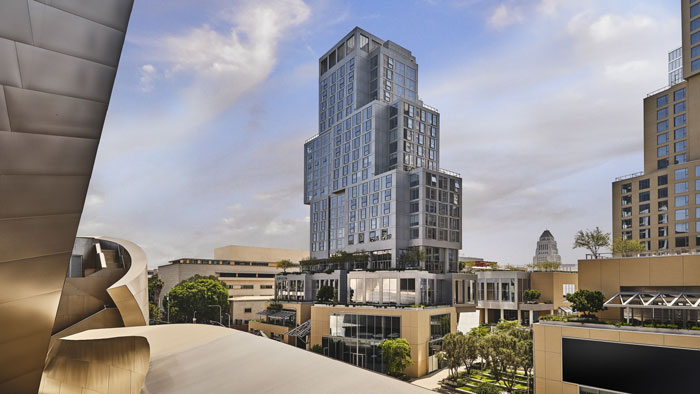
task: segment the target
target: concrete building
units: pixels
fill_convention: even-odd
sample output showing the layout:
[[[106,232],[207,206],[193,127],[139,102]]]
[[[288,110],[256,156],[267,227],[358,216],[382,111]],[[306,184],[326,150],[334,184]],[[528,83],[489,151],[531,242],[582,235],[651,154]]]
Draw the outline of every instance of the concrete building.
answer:
[[[682,11],[682,71],[684,79],[677,83],[651,93],[644,100],[644,164],[642,172],[617,178],[613,184],[613,237],[641,240],[649,254],[664,254],[680,252],[696,251],[700,245],[700,119],[696,119],[700,113],[700,78],[696,78],[700,68],[700,34],[697,30],[700,26],[697,19],[700,5],[685,1],[681,3]]]
[[[561,263],[561,257],[558,253],[557,243],[553,236],[549,230],[545,230],[541,235],[537,243],[535,255],[533,258],[533,264],[551,262]]]
[[[550,271],[532,272],[508,270],[477,270],[478,282],[476,295],[478,302],[477,306],[480,316],[480,323],[485,324],[497,323],[500,319],[511,320],[517,320],[524,325],[529,325],[539,320],[539,316],[543,315],[566,314],[571,313],[570,303],[563,297],[567,294],[575,292],[578,288],[578,272]],[[539,299],[533,302],[527,302],[522,292],[529,289],[534,289],[540,291],[541,295]]]
[[[676,255],[675,256],[629,257],[579,261],[579,282],[582,289],[601,291],[604,295],[606,310],[598,312],[599,320],[629,324],[621,326],[609,324],[574,323],[542,321],[534,325],[536,393],[649,393],[668,392],[678,393],[695,392],[697,387],[693,366],[700,362],[700,332],[691,328],[700,326],[700,255]],[[662,378],[655,372],[659,365],[674,365],[673,371]],[[654,328],[654,324],[662,324],[677,328]]]
[[[442,272],[457,272],[458,251],[461,247],[461,179],[457,173],[439,169],[440,138],[440,115],[436,109],[424,104],[418,97],[418,66],[411,52],[391,41],[385,41],[356,27],[319,59],[319,133],[307,140],[304,146],[304,203],[310,205],[310,249],[312,258],[326,260],[339,251],[351,253],[361,252],[370,253],[371,265],[384,268],[396,268],[411,263],[401,257],[412,249],[420,249],[430,257],[424,263],[432,270]]]
[[[171,261],[166,265],[158,267],[158,274],[164,285],[160,294],[160,305],[163,305],[162,300],[175,285],[196,275],[205,276],[216,276],[227,286],[232,309],[228,312],[234,325],[244,325],[265,307],[265,302],[274,296],[275,275],[283,270],[276,268],[276,262],[285,259],[291,260],[295,264],[308,256],[308,252],[299,250],[281,249],[230,245],[220,248],[216,248],[214,252],[215,259],[183,258]],[[298,271],[300,267],[296,266],[287,271]],[[164,310],[166,319],[168,312]]]

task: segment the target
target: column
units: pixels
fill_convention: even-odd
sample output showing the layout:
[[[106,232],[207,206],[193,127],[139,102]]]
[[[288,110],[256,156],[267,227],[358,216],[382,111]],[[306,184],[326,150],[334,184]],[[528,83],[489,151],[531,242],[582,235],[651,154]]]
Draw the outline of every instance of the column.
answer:
[[[484,316],[484,324],[488,324],[488,308],[484,308],[483,310]]]
[[[529,325],[532,325],[534,322],[533,318],[534,314],[533,315],[533,310],[530,310],[529,313]]]

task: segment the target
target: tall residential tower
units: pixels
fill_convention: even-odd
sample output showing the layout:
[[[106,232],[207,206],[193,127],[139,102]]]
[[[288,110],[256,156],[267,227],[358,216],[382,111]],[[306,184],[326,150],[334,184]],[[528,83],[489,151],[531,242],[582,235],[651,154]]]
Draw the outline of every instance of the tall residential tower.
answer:
[[[682,47],[681,54],[674,51],[668,56],[682,59],[683,80],[648,95],[644,100],[644,171],[616,179],[613,185],[613,237],[640,240],[648,251],[655,253],[688,252],[700,247],[700,80],[697,76],[700,71],[700,1],[695,0],[689,1],[683,0],[682,5]]]
[[[400,257],[412,249],[421,249],[426,255],[425,264],[430,271],[455,273],[458,269],[458,251],[461,247],[461,177],[457,174],[439,168],[440,135],[440,117],[437,109],[424,104],[418,96],[418,64],[410,51],[390,41],[385,41],[356,27],[319,59],[319,133],[305,142],[305,202],[311,209],[310,248],[312,259],[327,259],[337,252],[369,252],[371,260],[379,268],[397,268],[406,260]]]

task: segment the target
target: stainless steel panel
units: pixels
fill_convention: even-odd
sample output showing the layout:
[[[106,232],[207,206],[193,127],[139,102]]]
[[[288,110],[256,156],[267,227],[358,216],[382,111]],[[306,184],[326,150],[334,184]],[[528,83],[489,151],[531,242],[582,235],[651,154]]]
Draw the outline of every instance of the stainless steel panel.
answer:
[[[27,0],[2,0],[0,3],[0,37],[8,38],[12,40],[19,41],[31,44],[32,40],[31,28],[29,19],[28,4]]]
[[[0,131],[0,174],[84,175],[91,174],[94,159],[99,141],[90,139],[11,132]]]
[[[72,257],[70,252],[21,260],[16,260],[0,263],[0,277],[11,278],[15,279],[0,286],[0,304],[41,294],[52,292],[61,291],[64,281],[66,273],[64,267],[64,262]],[[37,280],[37,278],[42,278],[42,280]]]
[[[68,252],[71,251],[80,218],[80,214],[69,214],[65,215],[59,215],[4,219],[0,219],[0,262],[5,262],[17,259],[22,259]],[[64,276],[67,271],[69,261],[66,260],[63,268]],[[46,278],[34,278],[38,280],[43,280]],[[9,278],[1,276],[5,281]],[[57,311],[54,307],[53,315]],[[0,317],[4,315],[0,311]],[[8,321],[4,317],[2,321]]]
[[[90,61],[23,44],[17,43],[19,62],[23,88],[87,99],[103,102],[108,102],[117,68],[110,67]]]
[[[8,117],[7,108],[4,91],[4,87],[0,84],[0,131],[9,131],[10,129],[9,119]]]
[[[0,351],[2,355],[0,358],[0,393],[24,393],[29,391],[21,389],[23,383],[21,377],[13,382],[5,382],[14,376],[19,377],[38,370],[40,377],[45,359],[45,354],[40,357],[41,349],[47,347],[49,342],[50,338],[45,336],[40,332],[34,332],[34,334],[0,344]],[[40,302],[46,300],[38,297],[32,299],[36,302]]]
[[[12,131],[33,133],[92,138],[99,138],[107,108],[106,104],[93,101],[23,89],[5,87],[5,93],[9,117],[12,122]],[[0,131],[2,124],[0,120]]]
[[[14,319],[32,320],[34,324],[30,326],[10,325],[3,327],[2,346],[7,346],[6,343],[31,336],[42,331],[45,326],[53,322],[55,310],[57,306],[60,295],[60,290],[56,291],[37,295],[0,304],[0,315],[10,317]],[[0,381],[3,375],[0,372]],[[0,365],[0,370],[5,369]]]
[[[80,213],[82,210],[90,178],[88,175],[76,176],[30,175],[0,175],[0,194],[3,202],[0,206],[0,219],[27,216],[40,216],[73,213]]]
[[[20,87],[21,85],[20,75],[15,46],[15,42],[13,41],[0,38],[0,85],[6,85]]]
[[[97,1],[91,0],[36,0],[42,3],[64,10],[99,23],[109,26],[125,32],[134,0],[101,0]]]
[[[116,67],[119,59],[124,37],[124,32],[86,19],[47,5],[33,1],[29,1],[29,8],[32,26],[34,45],[47,49]]]

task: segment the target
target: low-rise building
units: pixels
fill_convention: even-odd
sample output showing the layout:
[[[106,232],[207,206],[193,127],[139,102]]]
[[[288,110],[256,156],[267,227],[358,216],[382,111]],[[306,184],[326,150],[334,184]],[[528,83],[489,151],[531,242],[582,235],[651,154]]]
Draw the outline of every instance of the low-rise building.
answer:
[[[538,271],[532,272],[512,270],[481,270],[477,272],[478,280],[477,296],[480,315],[480,322],[484,324],[497,323],[500,319],[511,320],[517,320],[525,326],[538,321],[540,315],[564,314],[571,313],[570,303],[565,299],[565,295],[576,291],[578,287],[578,272],[548,271]],[[528,302],[524,296],[524,290],[533,289],[540,291],[541,295],[538,300]]]
[[[233,325],[245,325],[247,321],[255,317],[256,313],[264,309],[265,301],[274,297],[274,289],[275,275],[283,270],[276,267],[276,261],[287,259],[296,265],[287,271],[299,271],[298,262],[309,255],[306,251],[230,245],[214,250],[215,259],[191,258],[182,258],[170,261],[167,265],[158,266],[158,274],[164,285],[160,293],[160,302],[175,285],[196,275],[205,276],[215,276],[227,286],[231,303],[230,317]]]
[[[700,363],[700,331],[692,328],[700,326],[700,255],[688,254],[671,256],[608,258],[579,261],[579,282],[581,289],[603,292],[605,310],[598,312],[599,324],[571,322],[543,321],[534,325],[534,334],[536,393],[622,393],[695,392],[697,387],[693,373],[688,366]],[[673,365],[672,371],[659,378],[658,365]]]

